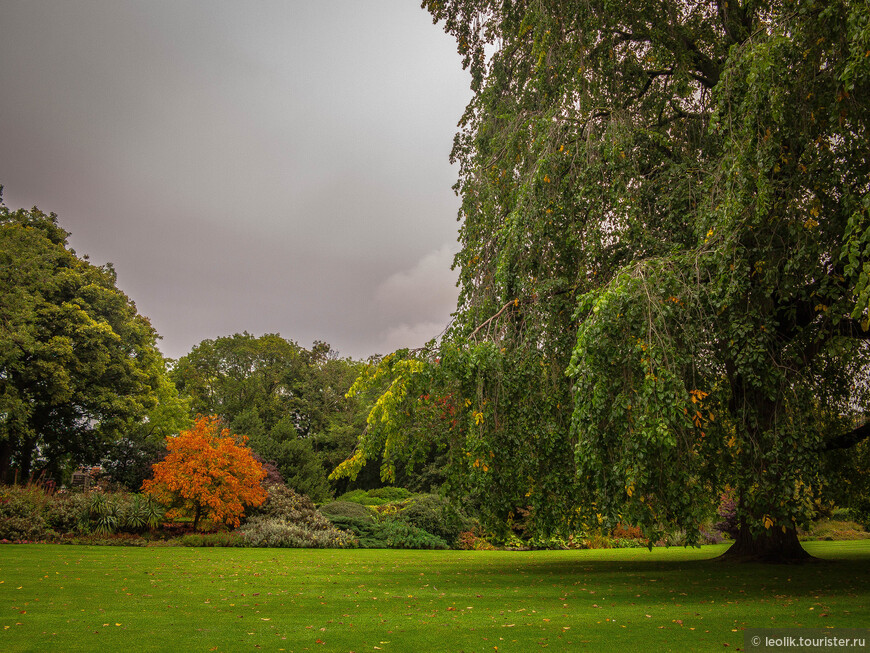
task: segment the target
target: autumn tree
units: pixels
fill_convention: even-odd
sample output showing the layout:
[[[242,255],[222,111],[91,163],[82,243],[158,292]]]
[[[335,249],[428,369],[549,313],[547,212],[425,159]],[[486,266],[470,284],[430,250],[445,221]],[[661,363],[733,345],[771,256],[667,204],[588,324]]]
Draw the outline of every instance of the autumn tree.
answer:
[[[27,478],[38,464],[60,483],[64,473],[78,465],[98,463],[107,446],[143,420],[149,411],[158,408],[158,389],[165,378],[164,361],[156,346],[157,334],[128,297],[117,288],[115,272],[111,265],[97,266],[78,256],[67,244],[68,233],[58,225],[57,216],[34,209],[12,211],[0,202],[0,481],[9,480],[14,467],[21,478]]]
[[[195,530],[203,517],[215,524],[225,523],[233,527],[238,526],[246,506],[260,506],[268,496],[260,482],[266,475],[262,465],[254,458],[250,449],[245,446],[247,437],[235,434],[223,427],[220,418],[200,416],[191,429],[167,439],[167,456],[153,467],[153,478],[144,481],[142,489],[161,503],[171,508],[174,514],[193,515]]]
[[[386,358],[370,379],[384,373],[393,381],[372,414],[355,456],[336,473],[352,473],[375,449],[399,459],[407,448],[401,423],[414,417],[425,395],[449,396],[458,410],[454,425],[433,436],[450,450],[454,486],[487,495],[489,523],[507,523],[519,508],[529,508],[535,529],[549,531],[627,520],[641,525],[652,542],[671,529],[684,529],[691,543],[726,485],[737,493],[741,529],[731,554],[779,560],[802,557],[795,528],[809,519],[826,477],[820,460],[826,451],[853,447],[870,435],[866,386],[870,228],[870,158],[867,154],[870,83],[870,13],[866,2],[796,0],[744,1],[556,0],[506,3],[487,0],[435,0],[422,3],[456,38],[475,92],[462,120],[452,155],[460,167],[460,296],[457,316],[440,346]]]

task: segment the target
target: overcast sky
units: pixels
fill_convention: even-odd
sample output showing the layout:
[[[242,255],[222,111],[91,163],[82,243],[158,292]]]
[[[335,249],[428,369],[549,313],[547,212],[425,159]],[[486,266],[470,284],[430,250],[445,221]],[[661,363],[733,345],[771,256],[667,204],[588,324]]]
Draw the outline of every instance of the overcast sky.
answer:
[[[317,338],[355,359],[421,344],[443,330],[456,303],[455,273],[449,270],[456,244],[458,200],[451,189],[458,173],[448,160],[456,125],[471,94],[454,43],[414,0],[348,0],[231,2],[216,0],[0,0],[0,179],[9,208],[34,206],[57,213],[74,249],[98,264],[113,262],[122,288],[163,337],[159,347],[168,357],[181,357],[201,340],[241,332],[278,333],[307,347]]]

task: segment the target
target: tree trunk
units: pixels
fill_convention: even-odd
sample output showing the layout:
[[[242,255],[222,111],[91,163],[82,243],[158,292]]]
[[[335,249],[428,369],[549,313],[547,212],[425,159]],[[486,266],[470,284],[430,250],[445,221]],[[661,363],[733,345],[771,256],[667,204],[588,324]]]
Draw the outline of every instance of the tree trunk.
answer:
[[[21,446],[21,457],[19,463],[21,483],[26,484],[30,479],[33,457],[36,447],[36,438],[23,438]]]
[[[719,559],[724,561],[747,562],[759,562],[779,564],[797,564],[815,560],[800,544],[795,527],[787,528],[783,531],[782,527],[774,527],[754,535],[745,524],[742,524],[734,543]]]
[[[10,473],[12,452],[13,446],[12,448],[11,435],[10,438],[0,441],[0,483],[11,483]]]
[[[193,530],[196,532],[199,521],[201,514],[201,510],[202,506],[199,504],[197,504],[195,514],[193,526]]]

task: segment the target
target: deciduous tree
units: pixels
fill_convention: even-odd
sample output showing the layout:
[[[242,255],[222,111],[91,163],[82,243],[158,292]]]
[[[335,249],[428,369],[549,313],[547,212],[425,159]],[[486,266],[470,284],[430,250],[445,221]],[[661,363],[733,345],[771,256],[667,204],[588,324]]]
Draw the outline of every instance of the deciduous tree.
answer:
[[[63,471],[73,465],[98,463],[106,447],[157,405],[156,391],[164,374],[164,360],[155,346],[157,335],[146,318],[137,313],[135,305],[116,287],[116,275],[111,265],[96,266],[79,257],[67,245],[68,233],[59,226],[55,214],[47,215],[36,209],[11,211],[0,202],[0,480],[7,480],[12,466],[26,479],[37,462],[59,481]]]
[[[399,421],[413,415],[423,393],[450,393],[463,413],[441,439],[451,449],[455,482],[491,496],[490,521],[507,521],[518,507],[530,506],[535,527],[544,530],[633,521],[654,541],[671,528],[685,529],[692,543],[725,485],[736,490],[741,530],[732,554],[777,559],[801,557],[795,525],[807,522],[824,476],[819,460],[826,450],[852,446],[868,436],[867,347],[870,72],[870,11],[866,2],[795,0],[664,1],[556,0],[539,1],[433,0],[422,3],[456,38],[476,92],[460,124],[453,155],[460,166],[460,297],[457,318],[439,347],[416,357],[398,356],[381,364],[394,378],[347,472],[378,447],[393,457],[403,449]]]
[[[208,417],[200,416],[191,429],[167,439],[167,456],[153,467],[153,478],[144,481],[142,489],[164,505],[172,508],[175,513],[193,515],[195,530],[203,517],[216,524],[224,523],[234,527],[238,526],[246,506],[259,506],[268,497],[260,482],[267,474],[246,445],[246,436],[233,435],[229,429],[222,428],[220,419],[215,416]]]

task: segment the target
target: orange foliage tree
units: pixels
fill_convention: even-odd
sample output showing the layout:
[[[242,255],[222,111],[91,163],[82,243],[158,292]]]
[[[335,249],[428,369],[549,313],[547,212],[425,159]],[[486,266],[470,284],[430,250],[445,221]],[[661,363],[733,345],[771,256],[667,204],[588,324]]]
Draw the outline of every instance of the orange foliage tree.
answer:
[[[201,516],[215,523],[225,523],[233,527],[238,526],[246,505],[260,506],[268,495],[259,482],[267,475],[261,464],[253,457],[252,452],[246,445],[247,436],[233,435],[228,428],[221,429],[221,420],[216,416],[199,416],[191,429],[167,439],[168,456],[153,466],[153,478],[144,481],[142,489],[161,503],[172,508],[169,515],[194,514],[194,530],[198,526]]]

